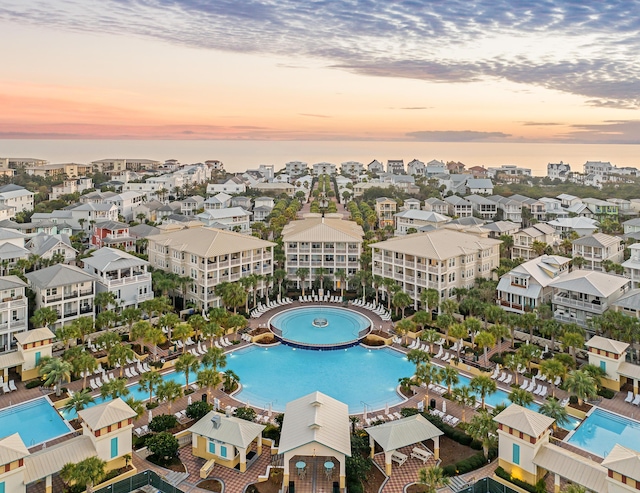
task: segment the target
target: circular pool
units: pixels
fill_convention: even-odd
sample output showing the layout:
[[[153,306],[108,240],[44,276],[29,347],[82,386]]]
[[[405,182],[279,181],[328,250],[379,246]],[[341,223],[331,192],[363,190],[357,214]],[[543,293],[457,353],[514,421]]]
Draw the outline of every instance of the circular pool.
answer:
[[[319,348],[344,348],[356,344],[369,333],[372,323],[370,319],[359,313],[349,309],[325,306],[316,306],[314,307],[303,307],[286,310],[272,317],[269,322],[269,326],[279,340],[294,347]]]

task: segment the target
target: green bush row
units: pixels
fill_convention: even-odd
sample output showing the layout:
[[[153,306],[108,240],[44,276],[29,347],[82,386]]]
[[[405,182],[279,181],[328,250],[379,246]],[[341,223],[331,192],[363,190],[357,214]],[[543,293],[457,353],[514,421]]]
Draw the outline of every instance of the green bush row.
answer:
[[[598,390],[598,395],[604,397],[602,398],[611,399],[614,397],[615,393],[613,390],[606,388],[603,387]]]
[[[501,467],[496,467],[495,474],[499,477],[507,481],[512,483],[517,486],[531,493],[542,493],[546,492],[545,484],[542,478],[535,486],[528,483],[522,480],[513,477]]]

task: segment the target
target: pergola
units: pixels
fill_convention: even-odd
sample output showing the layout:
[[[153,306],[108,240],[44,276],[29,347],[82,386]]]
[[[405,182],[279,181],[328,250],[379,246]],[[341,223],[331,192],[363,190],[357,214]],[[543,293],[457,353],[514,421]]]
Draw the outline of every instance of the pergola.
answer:
[[[433,452],[435,460],[439,459],[439,436],[443,435],[443,432],[421,415],[416,413],[416,415],[392,421],[365,429],[370,438],[371,457],[373,458],[376,442],[380,445],[385,455],[385,471],[388,476],[391,476],[392,468],[392,457],[395,452],[401,448],[419,443],[426,440],[432,440],[434,448]]]

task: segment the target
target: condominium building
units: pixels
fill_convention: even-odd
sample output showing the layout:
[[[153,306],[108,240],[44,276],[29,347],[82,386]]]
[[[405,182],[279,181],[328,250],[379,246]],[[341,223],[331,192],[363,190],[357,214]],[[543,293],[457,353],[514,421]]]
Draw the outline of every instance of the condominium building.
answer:
[[[354,161],[349,161],[341,163],[341,173],[347,175],[358,176],[364,172],[364,166],[362,163]]]
[[[408,293],[417,304],[422,290],[432,288],[439,292],[441,299],[454,297],[454,288],[464,287],[468,288],[473,286],[476,279],[490,277],[493,269],[499,265],[499,247],[501,241],[467,233],[446,229],[439,229],[433,231],[392,238],[386,241],[370,245],[373,251],[372,264],[372,274],[392,279]]]
[[[560,242],[560,236],[552,226],[544,223],[538,223],[530,227],[521,230],[514,234],[514,242],[511,255],[513,259],[520,258],[527,260],[540,256],[540,254],[534,248],[534,243],[554,247]]]
[[[336,174],[337,169],[336,165],[331,163],[325,162],[322,162],[313,164],[313,174],[317,176],[323,174],[332,175]]]
[[[497,177],[502,175],[503,178],[508,177],[530,177],[532,173],[531,169],[526,168],[522,168],[515,165],[503,165],[499,167],[489,167],[487,170],[489,175]]]
[[[0,353],[8,351],[15,347],[15,343],[13,339],[14,334],[28,330],[28,302],[25,292],[27,284],[18,277],[14,275],[8,276],[0,277]]]
[[[26,274],[31,289],[36,292],[35,301],[35,309],[47,307],[54,309],[58,315],[58,319],[53,325],[54,330],[82,316],[94,317],[94,302],[96,277],[84,271],[77,267],[63,264],[59,264],[31,272]]]
[[[620,237],[612,236],[601,233],[597,233],[590,236],[585,236],[577,239],[572,242],[572,254],[574,257],[578,256],[584,258],[585,262],[582,268],[592,270],[604,271],[603,263],[607,260],[620,264],[624,259],[624,245]]]
[[[8,207],[10,210],[10,217],[14,217],[16,213],[24,211],[30,211],[34,209],[34,193],[20,186],[13,184],[10,184],[0,187],[0,205]]]
[[[375,211],[378,218],[378,225],[381,229],[387,226],[394,226],[394,215],[397,209],[397,203],[395,200],[385,197],[378,197],[375,202]]]
[[[303,175],[308,173],[308,165],[306,162],[296,161],[292,161],[285,164],[286,173],[292,177]]]
[[[640,288],[640,243],[636,243],[629,246],[630,254],[630,258],[622,264],[625,270],[625,276],[631,279],[632,287],[634,289]],[[640,305],[638,308],[640,309]]]
[[[83,259],[85,271],[97,277],[96,286],[96,292],[110,292],[114,293],[119,307],[124,308],[128,306],[137,306],[142,302],[153,298],[151,274],[147,270],[148,262],[140,258],[117,249],[105,247],[92,253],[90,257]]]
[[[273,248],[275,244],[252,236],[211,228],[202,228],[186,229],[147,237],[149,262],[152,267],[183,276],[191,277],[193,281],[186,294],[187,301],[195,303],[200,309],[221,306],[220,298],[215,291],[215,286],[223,282],[233,282],[252,274],[265,276],[273,274]],[[263,295],[267,286],[265,281],[261,279],[259,289]]]
[[[64,180],[63,184],[52,186],[52,191],[49,197],[52,200],[56,200],[65,195],[77,193],[81,193],[86,190],[93,188],[93,183],[91,178],[80,177],[82,178],[68,179]]]
[[[85,176],[92,173],[93,168],[90,164],[68,163],[62,163],[60,164],[50,164],[31,166],[26,167],[25,170],[28,175],[43,177],[61,177],[65,175],[70,178]]]
[[[118,158],[116,159],[103,159],[91,162],[91,166],[98,172],[110,175],[119,173],[126,170],[132,171],[151,170],[157,169],[163,164],[159,161],[147,159],[136,159]]]
[[[364,233],[362,228],[355,222],[335,218],[321,217],[309,217],[302,220],[292,221],[283,228],[282,236],[285,249],[287,277],[291,280],[296,282],[299,287],[301,282],[297,274],[298,269],[305,268],[309,270],[309,274],[305,281],[305,287],[309,287],[314,280],[318,269],[323,269],[325,274],[332,280],[334,289],[340,289],[340,280],[335,274],[337,270],[341,269],[345,271],[348,277],[352,277],[359,269]]]

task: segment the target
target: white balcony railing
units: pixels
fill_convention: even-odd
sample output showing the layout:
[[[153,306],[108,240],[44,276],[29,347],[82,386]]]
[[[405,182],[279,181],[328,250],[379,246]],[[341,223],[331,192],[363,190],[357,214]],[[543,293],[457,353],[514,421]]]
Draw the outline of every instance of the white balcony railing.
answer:
[[[581,300],[573,299],[569,297],[558,295],[553,296],[553,303],[563,306],[567,306],[581,308],[597,313],[602,313],[607,310],[608,306],[607,302],[590,302]]]

